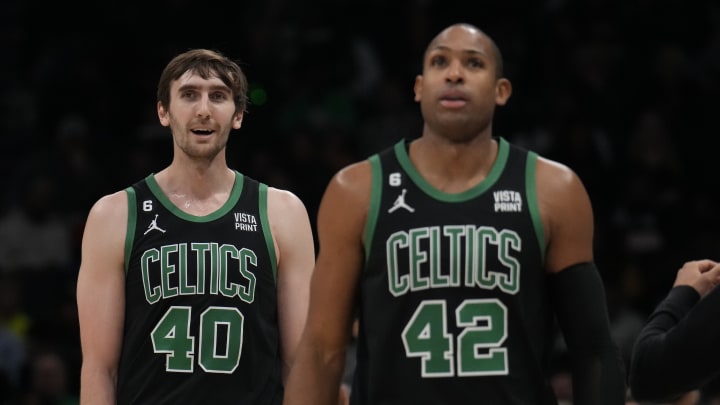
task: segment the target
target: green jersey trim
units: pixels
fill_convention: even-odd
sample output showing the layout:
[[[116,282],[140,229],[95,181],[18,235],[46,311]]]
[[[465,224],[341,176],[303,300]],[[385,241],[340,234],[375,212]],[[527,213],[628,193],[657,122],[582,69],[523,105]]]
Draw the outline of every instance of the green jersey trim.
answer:
[[[526,192],[528,203],[528,207],[532,220],[536,235],[536,238],[539,244],[539,251],[541,255],[542,263],[545,259],[546,247],[544,236],[544,230],[541,218],[537,196],[537,192],[536,169],[538,156],[537,153],[529,151],[527,157],[525,174],[526,172]]]
[[[126,231],[124,253],[124,266],[126,275],[129,268],[130,257],[134,240],[137,219],[137,215],[136,194],[134,188],[130,187],[125,189],[128,201],[128,214]]]
[[[151,174],[146,177],[146,181],[150,190],[153,194],[163,206],[179,218],[192,222],[196,222],[200,223],[213,221],[227,214],[235,205],[239,199],[243,188],[244,180],[244,176],[235,170],[235,181],[228,200],[217,210],[205,216],[197,216],[186,213],[173,204],[163,192],[155,179],[155,173]]]
[[[273,277],[276,284],[277,284],[277,258],[272,236],[271,228],[269,224],[268,211],[267,207],[268,203],[268,185],[259,182],[259,209],[260,219],[263,230],[263,234],[272,266]]]
[[[474,198],[482,194],[493,186],[494,183],[498,180],[506,165],[509,153],[509,143],[502,136],[498,140],[498,152],[496,160],[486,178],[475,186],[465,191],[458,193],[448,193],[438,190],[427,182],[416,169],[410,160],[404,139],[395,144],[394,149],[398,160],[401,166],[416,185],[427,194],[440,201],[449,202],[463,202]]]
[[[365,259],[367,260],[369,256],[378,216],[379,216],[380,205],[382,190],[382,170],[379,155],[375,154],[368,159],[371,166],[371,188],[370,203],[368,211],[368,215],[366,220],[365,245]]]

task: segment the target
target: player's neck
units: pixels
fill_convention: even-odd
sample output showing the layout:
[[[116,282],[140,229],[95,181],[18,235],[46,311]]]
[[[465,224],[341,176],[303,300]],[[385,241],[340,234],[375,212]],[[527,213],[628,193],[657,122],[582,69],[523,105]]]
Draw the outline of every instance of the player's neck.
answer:
[[[230,194],[235,182],[235,172],[224,165],[214,165],[202,167],[187,165],[179,165],[174,163],[155,175],[156,181],[165,194],[172,198],[174,196],[185,201],[199,201],[214,200],[221,196],[226,196]]]
[[[490,137],[479,137],[467,142],[454,142],[441,138],[424,136],[411,144],[408,152],[410,159],[415,167],[425,180],[439,190],[450,193],[456,193],[465,191],[477,185],[485,178],[492,168],[498,154],[498,143]]]

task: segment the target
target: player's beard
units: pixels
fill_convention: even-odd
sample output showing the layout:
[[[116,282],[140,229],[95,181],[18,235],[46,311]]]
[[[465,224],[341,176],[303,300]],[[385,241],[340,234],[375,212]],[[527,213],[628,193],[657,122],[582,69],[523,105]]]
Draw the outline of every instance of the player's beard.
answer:
[[[198,135],[193,134],[186,126],[181,125],[171,117],[170,124],[173,134],[183,134],[180,136],[174,136],[174,141],[177,146],[184,154],[193,159],[199,159],[212,160],[221,152],[225,149],[228,141],[230,131],[227,126],[221,127],[219,131],[208,136],[212,138],[207,142],[199,143],[194,140]]]
[[[211,160],[215,158],[219,153],[225,149],[228,138],[228,134],[214,134],[215,139],[211,142],[201,144],[196,142],[191,142],[191,136],[196,136],[189,132],[187,133],[190,135],[177,142],[179,148],[188,156],[194,159],[204,159]]]

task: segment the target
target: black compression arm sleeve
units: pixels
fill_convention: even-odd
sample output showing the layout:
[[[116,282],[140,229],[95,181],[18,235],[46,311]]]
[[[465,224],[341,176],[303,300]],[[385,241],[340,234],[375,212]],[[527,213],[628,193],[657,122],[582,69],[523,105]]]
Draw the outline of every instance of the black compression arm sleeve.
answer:
[[[687,286],[679,286],[671,289],[666,297],[653,312],[635,342],[630,369],[630,382],[631,392],[635,400],[663,401],[671,400],[688,391],[699,388],[720,371],[720,352],[718,345],[720,338],[720,289],[714,288],[702,301],[694,288]]]
[[[580,263],[572,266],[556,274],[550,275],[550,291],[557,318],[571,357],[573,396],[573,403],[588,405],[624,405],[626,390],[624,364],[619,351],[611,337],[606,297],[603,284],[596,266],[592,263]]]

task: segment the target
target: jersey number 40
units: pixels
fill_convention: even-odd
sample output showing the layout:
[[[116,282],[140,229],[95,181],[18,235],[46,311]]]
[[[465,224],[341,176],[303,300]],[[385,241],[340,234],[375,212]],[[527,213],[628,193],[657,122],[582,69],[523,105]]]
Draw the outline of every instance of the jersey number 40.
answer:
[[[244,316],[236,308],[218,307],[209,307],[200,316],[200,332],[198,348],[198,364],[205,371],[209,373],[223,373],[230,374],[238,367],[243,344],[243,334]],[[171,372],[190,373],[194,370],[195,346],[195,337],[190,334],[191,307],[185,306],[175,306],[170,308],[152,331],[151,335],[154,352],[165,354],[166,358],[166,371]],[[226,343],[222,353],[218,353],[218,331],[223,329],[218,326],[225,326],[228,339],[223,339]]]

